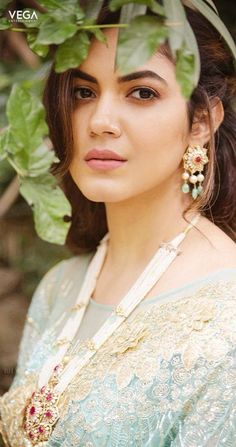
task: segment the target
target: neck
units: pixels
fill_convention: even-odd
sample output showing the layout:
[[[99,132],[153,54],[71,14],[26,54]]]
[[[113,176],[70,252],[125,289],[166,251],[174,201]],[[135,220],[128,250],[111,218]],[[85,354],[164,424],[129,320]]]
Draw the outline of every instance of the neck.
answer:
[[[165,191],[150,191],[142,195],[123,202],[115,203],[106,203],[106,211],[109,235],[109,243],[106,262],[116,268],[124,268],[125,265],[131,265],[135,266],[147,262],[159,247],[160,243],[169,241],[186,228],[187,224],[182,215],[189,204],[190,199],[176,189],[170,189]],[[187,219],[190,221],[197,212],[185,214]]]

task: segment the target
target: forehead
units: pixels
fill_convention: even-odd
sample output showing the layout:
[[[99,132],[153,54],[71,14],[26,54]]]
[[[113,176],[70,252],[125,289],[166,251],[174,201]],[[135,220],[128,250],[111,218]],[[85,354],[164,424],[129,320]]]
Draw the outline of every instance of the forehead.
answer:
[[[118,28],[105,29],[104,33],[108,41],[105,44],[94,38],[92,39],[88,55],[84,62],[78,67],[82,70],[94,76],[99,79],[100,77],[104,80],[109,77],[117,77],[121,75],[119,68],[115,71],[115,61],[118,37]],[[167,82],[175,82],[175,66],[171,60],[161,52],[157,50],[151,58],[143,64],[135,68],[135,70],[133,71],[150,70],[154,71],[167,80]]]

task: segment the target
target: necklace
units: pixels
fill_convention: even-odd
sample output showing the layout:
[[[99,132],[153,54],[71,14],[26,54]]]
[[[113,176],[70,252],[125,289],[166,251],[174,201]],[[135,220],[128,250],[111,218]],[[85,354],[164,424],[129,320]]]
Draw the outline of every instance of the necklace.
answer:
[[[168,268],[178,254],[178,247],[188,232],[196,223],[201,215],[197,214],[185,230],[169,242],[163,242],[137,280],[115,309],[96,333],[73,357],[69,362],[65,355],[80,325],[90,298],[95,288],[97,279],[100,273],[105,259],[109,237],[108,232],[100,242],[96,252],[87,270],[84,281],[73,309],[74,313],[69,317],[58,338],[59,346],[57,353],[49,358],[44,364],[39,374],[37,390],[31,396],[26,403],[23,413],[23,421],[22,425],[25,435],[26,446],[33,446],[44,447],[50,436],[59,418],[58,404],[60,397],[71,381],[96,353],[97,351],[125,320],[144,298]]]

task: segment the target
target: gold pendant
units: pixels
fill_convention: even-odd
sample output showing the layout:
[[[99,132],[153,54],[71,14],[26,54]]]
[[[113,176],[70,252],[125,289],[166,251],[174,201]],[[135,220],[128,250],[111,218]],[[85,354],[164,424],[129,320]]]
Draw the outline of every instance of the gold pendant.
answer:
[[[58,365],[54,369],[54,374],[47,385],[42,387],[40,390],[33,392],[26,405],[23,411],[23,422],[22,427],[28,440],[30,441],[32,446],[36,446],[38,444],[48,440],[59,417],[58,402],[60,396],[54,389],[55,384],[58,383],[57,375],[62,365]]]

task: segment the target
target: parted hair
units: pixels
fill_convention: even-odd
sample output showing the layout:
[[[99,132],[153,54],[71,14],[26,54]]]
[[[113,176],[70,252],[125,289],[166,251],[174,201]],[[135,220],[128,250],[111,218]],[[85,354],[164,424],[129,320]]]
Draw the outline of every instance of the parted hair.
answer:
[[[194,201],[184,213],[191,209],[197,209],[206,217],[213,222],[235,241],[236,239],[236,95],[236,76],[233,58],[219,33],[202,14],[197,11],[185,6],[186,15],[196,37],[200,53],[201,65],[200,79],[187,104],[189,131],[192,126],[195,117],[201,118],[201,114],[209,119],[211,136],[207,144],[209,161],[205,169],[204,191],[201,197]],[[75,253],[89,252],[95,250],[99,242],[108,230],[104,203],[91,201],[85,197],[74,182],[69,172],[69,168],[73,153],[73,141],[71,117],[73,109],[73,98],[71,93],[72,79],[72,69],[60,74],[56,73],[53,66],[45,85],[44,96],[44,104],[46,108],[46,117],[53,146],[60,162],[52,166],[52,172],[58,179],[72,207],[71,224],[66,243],[71,250]],[[222,100],[224,111],[224,119],[215,134],[213,128],[211,112],[212,102]],[[97,24],[117,23],[119,19],[119,13],[113,13],[108,10],[105,2],[97,20]],[[174,62],[167,42],[160,49],[166,56]]]

